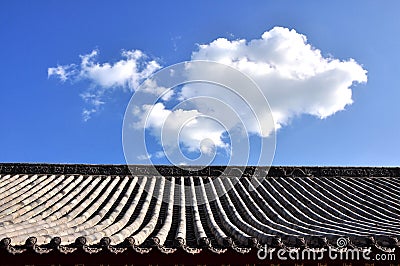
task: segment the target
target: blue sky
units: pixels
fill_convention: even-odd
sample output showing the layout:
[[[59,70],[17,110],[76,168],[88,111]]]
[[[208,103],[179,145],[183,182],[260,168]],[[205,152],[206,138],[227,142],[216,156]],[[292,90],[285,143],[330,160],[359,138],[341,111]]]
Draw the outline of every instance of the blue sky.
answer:
[[[0,142],[0,162],[99,163],[125,163],[122,145],[122,124],[125,110],[135,88],[113,86],[100,96],[102,103],[86,122],[81,113],[94,107],[92,103],[81,96],[86,92],[99,92],[91,78],[70,78],[64,82],[56,75],[48,76],[48,69],[59,66],[79,65],[75,71],[80,71],[81,56],[87,55],[94,51],[99,52],[94,63],[111,65],[123,59],[120,52],[139,50],[145,54],[141,67],[152,61],[163,67],[196,58],[202,59],[199,44],[206,45],[205,52],[217,38],[226,38],[231,44],[238,40],[259,40],[264,32],[269,32],[277,26],[306,36],[306,43],[321,51],[322,58],[333,58],[345,63],[352,58],[363,69],[367,71],[368,82],[355,82],[351,87],[353,103],[323,119],[305,112],[289,117],[276,134],[276,152],[273,165],[398,165],[400,157],[399,122],[399,73],[400,21],[397,14],[400,7],[399,1],[386,1],[384,5],[376,1],[251,1],[245,5],[237,1],[162,1],[158,2],[110,1],[2,1],[0,5],[1,67],[0,92],[1,119]]]

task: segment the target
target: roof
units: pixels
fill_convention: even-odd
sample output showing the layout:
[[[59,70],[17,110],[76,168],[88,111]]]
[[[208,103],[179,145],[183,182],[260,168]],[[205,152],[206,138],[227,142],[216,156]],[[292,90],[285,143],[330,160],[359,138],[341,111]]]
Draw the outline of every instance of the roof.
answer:
[[[164,253],[184,252],[197,254],[205,251],[220,254],[227,252],[245,253],[266,243],[269,247],[293,248],[319,248],[335,246],[338,237],[345,237],[348,246],[373,247],[386,252],[393,252],[400,244],[400,168],[354,167],[279,167],[263,168],[249,167],[242,169],[235,167],[212,166],[199,170],[169,166],[78,165],[38,164],[0,164],[0,249],[9,253],[18,254],[28,251],[41,254],[56,251],[65,254],[81,251],[88,253],[108,252],[118,254],[130,249],[142,254],[154,249]]]

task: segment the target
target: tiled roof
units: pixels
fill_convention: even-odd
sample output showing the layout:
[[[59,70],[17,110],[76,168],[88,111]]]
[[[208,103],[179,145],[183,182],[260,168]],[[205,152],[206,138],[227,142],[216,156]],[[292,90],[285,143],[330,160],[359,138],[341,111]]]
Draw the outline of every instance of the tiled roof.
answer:
[[[258,246],[266,244],[271,247],[294,248],[312,248],[335,247],[338,237],[346,237],[348,246],[373,247],[386,252],[393,252],[400,244],[400,168],[300,167],[271,167],[267,177],[262,178],[262,173],[269,169],[260,168],[253,178],[254,168],[247,168],[244,172],[235,168],[209,167],[200,171],[161,166],[156,169],[149,166],[131,166],[131,173],[127,166],[88,165],[0,164],[0,250],[18,254],[29,250],[38,253],[47,253],[55,250],[62,253],[72,253],[77,250],[92,253],[102,252],[121,253],[130,248],[142,254],[156,248],[163,253],[173,253],[179,249],[195,254],[205,250],[216,253],[223,253],[228,250],[245,253]]]

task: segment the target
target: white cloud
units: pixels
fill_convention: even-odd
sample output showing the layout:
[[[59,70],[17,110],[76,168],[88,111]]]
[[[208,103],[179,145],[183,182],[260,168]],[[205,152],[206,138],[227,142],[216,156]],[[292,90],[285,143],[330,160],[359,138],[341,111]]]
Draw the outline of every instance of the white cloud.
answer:
[[[98,107],[106,103],[102,101],[100,96],[98,94],[87,92],[83,92],[85,93],[80,94],[80,96],[85,102],[90,104],[96,107]]]
[[[255,134],[261,137],[269,137],[274,128],[278,129],[287,124],[295,117],[305,114],[312,115],[322,119],[330,116],[352,104],[352,84],[367,82],[367,71],[353,59],[343,60],[322,56],[321,51],[311,46],[305,36],[287,28],[276,27],[264,33],[259,39],[247,40],[229,40],[222,38],[217,39],[208,44],[199,45],[197,50],[191,56],[191,60],[211,60],[231,66],[247,75],[254,80],[268,100],[274,118],[275,126],[269,119],[264,100],[257,92],[247,87],[247,83],[222,70],[205,68],[195,68],[196,73],[191,72],[189,63],[187,66],[188,80],[200,80],[192,77],[203,77],[218,81],[222,84],[231,84],[235,86],[234,93],[220,86],[207,83],[192,83],[184,85],[180,91],[174,94],[164,94],[163,100],[166,101],[174,97],[182,103],[170,111],[163,102],[138,106],[133,111],[138,120],[136,127],[141,129],[145,128],[161,142],[167,154],[182,145],[189,151],[199,151],[204,154],[211,155],[215,152],[215,148],[223,148],[241,157],[248,145],[242,141],[238,141],[235,148],[224,142],[223,134],[229,132],[231,140],[244,138],[245,133]],[[143,92],[161,95],[166,92],[166,88],[159,88],[149,80]],[[251,99],[251,106],[246,103],[243,99]],[[182,157],[176,156],[176,162]],[[207,118],[212,116],[215,120]],[[238,98],[238,93],[243,96]]]
[[[137,159],[142,161],[150,159],[152,156],[150,155],[140,154],[142,155],[138,155],[137,158]]]
[[[81,56],[81,62],[79,74],[79,78],[86,79],[103,88],[113,88],[117,87],[128,88],[132,90],[138,86],[141,81],[160,68],[160,65],[155,60],[145,61],[147,57],[142,51],[138,50],[126,51],[121,51],[122,59],[112,64],[110,63],[104,63],[102,64],[95,61],[98,53],[96,49],[89,54]]]
[[[101,106],[106,103],[101,99],[101,95],[95,93],[91,93],[87,91],[81,94],[80,95],[80,96],[88,105],[94,107],[89,109],[85,108],[84,109],[82,112],[82,118],[85,122],[92,118],[92,114],[93,114],[99,111]]]
[[[75,65],[73,64],[69,65],[62,66],[58,65],[57,67],[49,68],[48,69],[48,77],[53,76],[57,76],[60,80],[64,82],[68,80],[68,79],[72,74],[76,74],[74,72]]]
[[[210,156],[215,151],[212,147],[217,147],[226,149],[230,147],[222,139],[222,134],[226,131],[221,125],[206,117],[196,110],[181,110],[183,109],[170,110],[166,109],[164,104],[159,102],[154,105],[144,105],[140,108],[135,108],[134,112],[136,117],[141,118],[133,125],[140,130],[144,128],[150,130],[151,134],[157,138],[163,146],[167,154],[173,152],[181,143],[190,152],[200,151]],[[158,152],[154,155],[158,158],[162,157],[163,152]]]
[[[142,104],[131,110],[136,118],[135,127],[141,129],[145,128],[163,145],[167,155],[182,144],[188,151],[199,151],[205,154],[214,154],[217,147],[240,154],[246,145],[244,140],[235,151],[222,137],[230,129],[230,139],[236,140],[242,136],[244,131],[264,137],[269,136],[273,129],[271,120],[265,119],[265,102],[254,92],[245,88],[241,91],[248,99],[252,99],[250,108],[240,97],[223,89],[217,89],[215,85],[189,83],[178,91],[169,90],[146,78],[162,67],[155,60],[151,60],[140,50],[125,51],[121,53],[122,59],[115,62],[98,63],[97,59],[99,51],[95,50],[88,54],[80,56],[81,60],[80,64],[61,65],[48,69],[48,77],[54,76],[63,81],[89,81],[90,87],[79,95],[88,106],[82,113],[85,122],[105,104],[105,95],[117,89],[134,92],[141,82],[145,81],[141,89],[143,95],[160,95],[160,102],[153,104]],[[277,129],[287,125],[295,117],[305,114],[324,119],[344,109],[352,103],[352,85],[367,82],[367,71],[353,59],[342,60],[322,55],[321,51],[308,43],[306,36],[288,28],[276,27],[262,34],[260,38],[248,40],[244,39],[234,40],[220,38],[206,44],[201,44],[191,55],[191,60],[209,60],[227,64],[246,74],[255,81],[269,102]],[[224,84],[232,84],[236,82],[235,78],[224,73],[207,69],[203,73],[217,78]],[[189,104],[170,109],[169,100],[180,101],[190,100]],[[138,152],[136,159],[141,160],[152,158],[161,158],[165,155],[159,151],[151,156],[144,157]],[[261,125],[255,120],[251,111],[261,120]],[[236,128],[240,121],[245,126]],[[211,102],[209,98],[221,100]],[[223,126],[217,121],[224,121]],[[175,75],[172,69],[171,78]]]
[[[174,95],[174,92],[171,88],[169,91],[169,89],[162,86],[157,85],[157,83],[152,79],[147,79],[141,84],[140,89],[142,92],[151,94],[156,95],[161,95],[161,99],[165,101],[167,101],[171,99]]]
[[[305,114],[316,116],[321,119],[328,117],[339,111],[344,110],[346,106],[352,104],[352,84],[367,82],[367,71],[353,59],[343,60],[322,56],[321,51],[311,46],[307,41],[306,36],[289,29],[280,27],[276,27],[264,33],[259,39],[246,40],[244,39],[231,41],[224,38],[217,39],[207,44],[198,45],[198,50],[193,52],[191,60],[211,60],[231,66],[246,74],[255,81],[269,102],[274,119],[276,130],[287,124],[295,117]],[[229,148],[228,144],[223,141],[222,136],[226,131],[230,131],[241,123],[245,126],[238,130],[256,134],[262,137],[268,137],[273,129],[273,125],[269,122],[265,108],[265,103],[256,92],[242,87],[240,93],[247,99],[251,99],[250,107],[237,95],[215,85],[205,84],[186,84],[176,97],[181,101],[191,100],[190,108],[169,110],[161,103],[143,106],[142,113],[137,115],[141,117],[141,127],[147,117],[147,129],[160,140],[165,149],[177,148],[177,135],[182,144],[190,151],[200,151],[206,154],[211,154],[215,147]],[[191,73],[195,76],[214,77],[209,80],[219,80],[223,84],[230,84],[236,78],[223,71],[219,72],[214,69],[195,69],[205,73]],[[204,119],[204,116],[216,117],[218,121],[224,121],[225,128],[209,119]],[[236,117],[230,112],[229,107],[238,113]],[[240,137],[244,138],[245,135],[236,133],[235,138]],[[219,98],[220,102],[211,100]],[[235,152],[240,154],[242,148]],[[150,92],[157,92],[153,88]],[[235,84],[239,87],[243,84]],[[253,116],[252,111],[257,115]]]
[[[82,117],[83,121],[87,122],[85,121],[87,121],[91,118],[92,114],[97,112],[97,109],[93,108],[91,109],[87,109],[85,108],[82,112]]]
[[[154,154],[155,158],[159,158],[157,159],[165,157],[165,155],[163,151],[158,151]]]
[[[243,39],[230,41],[224,38],[217,39],[208,44],[199,45],[198,50],[192,53],[192,60],[211,60],[229,65],[245,73],[255,81],[269,101],[277,128],[281,127],[289,122],[293,117],[303,114],[309,114],[321,118],[325,118],[343,109],[353,102],[351,86],[355,83],[367,82],[367,71],[353,59],[343,61],[329,57],[323,57],[320,51],[308,44],[306,36],[289,29],[280,27],[276,27],[264,33],[259,39],[247,40]],[[199,95],[208,95],[229,101],[222,90],[220,95],[218,90],[209,91],[205,89],[197,90],[189,87],[183,89],[181,98],[185,99]]]
[[[54,76],[58,78],[63,82],[68,81],[74,82],[79,81],[89,81],[90,87],[81,94],[82,99],[92,108],[83,110],[83,117],[86,122],[89,119],[91,114],[99,111],[99,107],[105,103],[104,97],[106,93],[115,89],[119,89],[131,91],[138,87],[141,82],[161,67],[156,60],[148,60],[148,58],[141,50],[122,51],[121,55],[122,59],[113,63],[101,63],[97,62],[98,51],[94,49],[91,53],[80,56],[81,61],[79,65],[74,64],[64,65],[59,65],[56,67],[48,68],[48,77]]]

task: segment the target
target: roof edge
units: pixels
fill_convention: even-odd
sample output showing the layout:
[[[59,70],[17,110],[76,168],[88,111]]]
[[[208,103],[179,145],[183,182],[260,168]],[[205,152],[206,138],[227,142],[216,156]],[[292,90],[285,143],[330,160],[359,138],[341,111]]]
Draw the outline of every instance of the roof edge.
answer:
[[[208,166],[204,167],[198,166],[185,166],[157,165],[115,165],[93,164],[58,164],[36,163],[0,163],[0,174],[50,174],[63,175],[68,174],[91,175],[152,175],[175,176],[209,176],[214,177],[228,175],[251,177],[251,176],[262,177],[340,177],[400,177],[400,167],[370,167],[328,166],[273,166],[269,167],[265,166]]]

